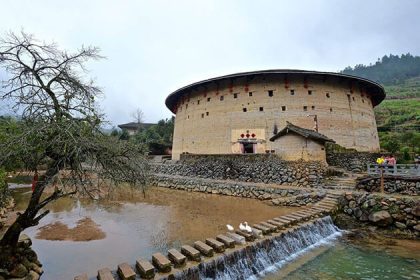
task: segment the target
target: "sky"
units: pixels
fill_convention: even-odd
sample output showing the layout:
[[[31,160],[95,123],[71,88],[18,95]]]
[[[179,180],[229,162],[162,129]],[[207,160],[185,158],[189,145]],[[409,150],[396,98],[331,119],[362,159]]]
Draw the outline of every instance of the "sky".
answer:
[[[410,0],[364,1],[320,0],[296,1],[266,0],[213,0],[168,1],[156,0],[151,1],[133,0],[74,0],[70,1],[48,0],[0,0],[0,37],[7,31],[32,33],[39,40],[57,43],[62,49],[75,50],[81,46],[99,46],[105,59],[89,64],[89,74],[103,90],[104,96],[99,103],[108,120],[114,125],[133,121],[131,114],[139,107],[144,113],[144,122],[153,122],[173,116],[164,104],[165,98],[176,89],[200,80],[238,72],[268,69],[298,69],[336,72],[350,66],[373,63],[385,54],[400,54],[409,52],[414,55],[420,55],[420,1]]]

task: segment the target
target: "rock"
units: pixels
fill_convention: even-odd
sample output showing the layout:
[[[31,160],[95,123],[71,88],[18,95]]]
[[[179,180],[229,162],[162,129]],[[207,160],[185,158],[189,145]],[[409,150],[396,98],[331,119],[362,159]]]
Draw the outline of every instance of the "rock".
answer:
[[[10,276],[18,278],[22,278],[26,276],[28,274],[28,270],[23,264],[19,264],[11,271],[10,272]]]
[[[418,217],[420,217],[420,203],[416,203],[418,204],[416,205],[412,208],[411,213],[412,214]]]
[[[29,270],[28,278],[30,278],[26,280],[38,280],[40,279],[40,275],[36,273],[37,272],[31,270],[30,272]]]
[[[32,244],[32,242],[30,238],[25,234],[21,234],[19,237],[18,243],[19,245],[23,245],[25,247],[30,247]]]
[[[417,225],[413,227],[413,229],[419,232],[420,232],[420,224],[417,224]]]
[[[349,202],[349,207],[353,209],[354,208],[355,208],[357,204],[356,205],[356,201],[352,200]]]
[[[368,219],[372,222],[379,226],[387,226],[391,224],[392,224],[393,219],[392,218],[388,211],[387,211],[381,210],[383,211],[380,211],[373,213],[370,214]]]
[[[400,229],[405,229],[407,226],[403,223],[399,222],[395,222],[395,226]]]

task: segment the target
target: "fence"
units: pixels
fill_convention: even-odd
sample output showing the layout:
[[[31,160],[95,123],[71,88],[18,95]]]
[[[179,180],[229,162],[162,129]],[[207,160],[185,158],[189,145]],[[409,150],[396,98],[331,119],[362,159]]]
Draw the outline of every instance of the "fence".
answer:
[[[367,164],[367,170],[368,174],[380,174],[380,170],[383,169],[383,173],[386,175],[390,175],[409,176],[420,176],[420,165],[416,164],[405,164],[385,165],[371,164]]]

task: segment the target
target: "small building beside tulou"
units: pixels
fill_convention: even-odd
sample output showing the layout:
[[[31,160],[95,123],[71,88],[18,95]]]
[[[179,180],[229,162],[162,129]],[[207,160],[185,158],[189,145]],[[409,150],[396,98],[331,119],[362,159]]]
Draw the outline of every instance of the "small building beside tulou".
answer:
[[[353,76],[336,73],[295,70],[264,70],[227,75],[194,83],[179,89],[169,95],[166,100],[166,106],[176,115],[173,141],[172,158],[176,160],[183,154],[240,154],[273,153],[286,160],[325,160],[325,142],[334,142],[346,148],[373,152],[379,150],[379,141],[373,108],[385,98],[384,88],[373,81]]]

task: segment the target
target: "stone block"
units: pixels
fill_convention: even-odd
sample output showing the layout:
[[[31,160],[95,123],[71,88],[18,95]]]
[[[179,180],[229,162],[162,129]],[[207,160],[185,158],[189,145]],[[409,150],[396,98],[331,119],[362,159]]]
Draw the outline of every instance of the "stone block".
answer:
[[[172,271],[171,270],[171,264],[170,260],[160,253],[156,253],[152,255],[152,262],[155,267],[160,271],[158,272],[164,272],[164,273]]]
[[[205,243],[213,248],[215,252],[220,253],[224,252],[225,250],[225,245],[223,243],[212,238],[207,238],[205,241]]]
[[[235,233],[244,237],[245,237],[246,242],[247,241],[251,241],[255,240],[255,238],[252,233],[244,232],[246,231],[236,230]]]
[[[228,248],[234,248],[235,246],[235,241],[231,238],[224,235],[221,235],[221,234],[217,236],[216,239],[217,240],[223,243],[224,243],[225,247]]]
[[[180,253],[178,250],[174,249],[170,249],[169,251],[168,249],[168,256],[169,260],[173,263],[175,267],[180,267],[185,265],[186,261],[186,256]]]
[[[269,235],[271,233],[271,229],[262,225],[256,224],[255,224],[251,227],[261,230],[264,235]]]
[[[201,241],[197,241],[195,242],[194,243],[194,247],[204,255],[208,257],[209,257],[213,256],[214,252],[213,248],[206,244]]]
[[[269,220],[266,222],[275,226],[279,229],[282,229],[286,226],[282,223],[274,220]]]
[[[86,274],[79,275],[75,277],[74,276],[74,280],[89,280],[87,274],[85,273]]]
[[[118,270],[117,270],[119,277],[120,275],[121,280],[133,280],[136,278],[136,274],[129,264],[127,263],[123,263],[118,265]]]
[[[99,270],[98,271],[97,279],[100,280],[115,280],[109,268],[103,268]]]
[[[199,251],[189,245],[183,245],[181,248],[181,253],[185,255],[190,260],[200,262],[201,260],[201,256]]]
[[[154,278],[155,272],[155,268],[149,261],[141,259],[137,259],[136,262],[136,267],[139,272],[141,277],[146,279],[150,279]]]
[[[226,235],[235,241],[236,244],[244,244],[246,243],[245,239],[246,238],[242,236],[235,233],[230,232],[229,231]]]
[[[287,226],[291,225],[291,221],[289,220],[283,219],[280,217],[276,217],[278,218],[273,218],[273,220],[284,224],[285,227],[289,227]]]
[[[278,227],[269,223],[265,222],[260,222],[259,224],[266,227],[270,229],[271,232],[274,232],[278,230]]]

